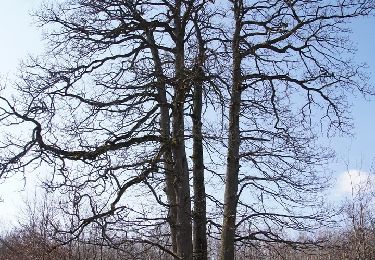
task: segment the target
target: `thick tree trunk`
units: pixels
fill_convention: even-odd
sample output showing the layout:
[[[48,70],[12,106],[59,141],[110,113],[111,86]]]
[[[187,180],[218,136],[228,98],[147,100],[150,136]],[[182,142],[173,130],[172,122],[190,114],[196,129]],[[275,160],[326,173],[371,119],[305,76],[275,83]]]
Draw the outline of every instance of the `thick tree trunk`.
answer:
[[[239,161],[240,135],[239,125],[241,98],[241,90],[242,86],[241,77],[241,63],[240,42],[241,20],[242,1],[234,1],[234,6],[235,30],[233,36],[232,48],[233,56],[233,79],[233,83],[231,93],[231,99],[229,113],[229,125],[228,148],[227,160],[226,181],[224,199],[224,209],[223,224],[221,238],[221,243],[220,260],[230,260],[234,259],[235,239],[235,225],[237,209],[238,195],[237,197],[238,187]]]
[[[185,131],[184,116],[184,107],[186,96],[189,86],[185,78],[185,67],[184,63],[185,56],[184,43],[185,29],[180,17],[181,9],[181,1],[176,1],[175,6],[175,45],[175,77],[176,75],[174,90],[173,111],[172,116],[173,120],[172,124],[173,142],[174,168],[176,175],[174,186],[176,194],[177,212],[177,233],[176,237],[177,241],[177,251],[179,256],[184,260],[192,260],[193,251],[192,240],[191,203],[189,177],[189,172],[185,148],[184,131]]]
[[[194,84],[193,107],[193,116],[192,114],[193,127],[192,131],[193,135],[193,178],[194,200],[193,229],[193,242],[194,260],[207,260],[206,213],[206,195],[205,190],[204,167],[203,149],[202,138],[203,140],[202,131],[202,117],[203,81],[204,73],[203,69],[204,59],[204,44],[201,33],[196,20],[195,22],[195,26],[198,42],[198,58],[193,71]]]
[[[174,164],[175,162],[174,169],[176,173],[176,178],[174,184],[176,193],[177,209],[177,227],[178,225],[177,240],[178,246],[177,250],[180,257],[185,260],[192,260],[192,245],[191,204],[189,178],[189,174],[187,161],[186,157],[184,137],[184,105],[185,93],[183,89],[176,89],[174,107],[173,116],[173,120]]]
[[[147,39],[149,43],[154,63],[155,72],[157,79],[158,97],[158,101],[160,108],[160,119],[159,123],[162,140],[162,143],[164,151],[164,157],[163,155],[166,178],[166,185],[165,189],[168,201],[169,207],[169,211],[168,220],[170,228],[171,233],[171,237],[173,252],[177,255],[177,225],[176,221],[177,217],[176,198],[176,192],[174,188],[174,181],[176,175],[174,171],[172,151],[171,143],[172,143],[171,137],[169,108],[166,91],[166,86],[163,72],[162,65],[159,53],[155,43],[154,37],[152,32],[148,31],[147,34]]]
[[[207,249],[206,226],[206,199],[204,177],[204,166],[203,153],[201,121],[202,105],[202,84],[195,85],[194,96],[193,119],[193,177],[194,199],[194,207],[193,222],[194,220],[193,230],[194,260],[207,260]]]

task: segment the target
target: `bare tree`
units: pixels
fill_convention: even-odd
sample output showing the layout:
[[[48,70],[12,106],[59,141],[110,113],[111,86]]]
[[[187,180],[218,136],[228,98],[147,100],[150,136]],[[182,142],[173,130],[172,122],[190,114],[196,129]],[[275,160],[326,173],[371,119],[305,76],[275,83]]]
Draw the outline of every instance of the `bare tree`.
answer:
[[[347,122],[345,97],[351,92],[367,92],[357,67],[345,59],[345,53],[351,49],[347,46],[345,23],[352,18],[369,15],[375,7],[372,1],[260,1],[159,0],[145,1],[99,0],[72,0],[47,2],[36,15],[41,27],[45,29],[48,46],[44,56],[31,59],[23,65],[19,81],[14,84],[20,94],[14,99],[0,96],[0,121],[8,130],[1,140],[0,177],[40,167],[49,173],[45,185],[47,191],[59,193],[58,209],[65,216],[63,225],[53,226],[64,244],[80,238],[86,229],[95,230],[101,234],[101,242],[119,248],[123,245],[130,246],[134,260],[145,245],[175,259],[202,260],[208,257],[207,237],[221,237],[220,259],[233,259],[236,246],[255,246],[264,243],[300,244],[286,237],[289,230],[304,231],[312,229],[327,217],[319,202],[319,193],[326,185],[326,179],[318,177],[320,170],[331,156],[330,152],[316,145],[318,134],[314,125],[318,121],[325,133],[335,129],[344,130]],[[12,132],[15,126],[24,130],[22,137]],[[220,191],[225,187],[224,202]]]
[[[318,135],[314,128],[314,121],[318,121],[329,133],[333,129],[346,130],[347,119],[345,97],[349,91],[367,92],[357,67],[347,60],[343,54],[348,50],[345,23],[352,18],[368,15],[374,9],[373,1],[276,1],[258,2],[238,0],[231,2],[233,28],[230,32],[231,39],[232,81],[229,113],[227,165],[221,255],[221,259],[234,259],[234,242],[257,240],[273,242],[292,242],[279,236],[278,229],[311,230],[310,220],[319,221],[324,212],[315,211],[305,214],[297,209],[302,206],[319,206],[320,202],[314,198],[314,193],[324,187],[324,180],[320,181],[316,174],[316,168],[331,156],[328,151],[320,150],[314,143]],[[248,234],[236,233],[236,229],[244,224],[252,225]]]
[[[51,166],[53,174],[46,185],[50,191],[59,190],[70,195],[60,202],[62,211],[72,216],[72,228],[69,232],[78,236],[82,229],[97,220],[110,218],[117,213],[118,220],[129,214],[146,223],[143,228],[151,225],[157,227],[169,222],[172,240],[163,245],[148,240],[174,255],[187,259],[192,259],[192,218],[197,219],[195,226],[196,256],[206,258],[205,201],[201,123],[202,105],[202,68],[204,61],[204,44],[200,29],[201,10],[207,5],[207,1],[158,1],[146,3],[139,1],[72,1],[56,2],[45,5],[36,15],[44,29],[51,26],[46,38],[51,43],[45,56],[29,61],[25,66],[18,87],[24,96],[14,104],[2,97],[4,105],[2,122],[6,124],[28,124],[32,139],[23,145],[8,135],[3,147],[19,149],[4,156],[2,172],[18,171],[35,162]],[[194,217],[191,211],[191,203],[188,162],[185,149],[185,114],[187,100],[194,91],[195,106],[192,113],[194,128],[194,176],[196,191]],[[143,194],[150,205],[157,203],[158,207],[152,206],[156,215],[145,210],[145,205],[136,208],[123,205],[123,199],[137,183],[147,189],[133,194],[133,203]],[[199,47],[187,46],[192,30],[195,34]],[[132,221],[120,224],[125,221],[113,221],[123,227],[134,225]],[[138,236],[142,238],[147,232],[140,228]],[[167,249],[172,244],[172,250]]]

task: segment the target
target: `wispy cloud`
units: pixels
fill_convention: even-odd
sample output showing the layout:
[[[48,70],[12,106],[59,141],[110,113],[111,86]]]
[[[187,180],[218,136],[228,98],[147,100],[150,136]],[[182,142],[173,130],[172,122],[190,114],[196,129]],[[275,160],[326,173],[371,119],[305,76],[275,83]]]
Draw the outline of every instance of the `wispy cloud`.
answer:
[[[372,184],[375,184],[375,176],[368,172],[355,169],[352,169],[347,171],[340,174],[337,179],[336,185],[336,189],[337,195],[343,195],[345,196],[350,194],[355,195],[361,192],[372,192],[374,189]]]

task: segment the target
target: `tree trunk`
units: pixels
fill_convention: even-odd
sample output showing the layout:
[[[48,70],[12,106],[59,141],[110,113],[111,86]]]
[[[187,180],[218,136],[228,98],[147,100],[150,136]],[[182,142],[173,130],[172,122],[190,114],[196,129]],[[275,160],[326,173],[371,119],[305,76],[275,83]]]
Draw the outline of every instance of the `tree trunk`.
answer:
[[[147,31],[147,39],[149,43],[154,63],[155,73],[157,78],[158,96],[158,101],[160,108],[160,119],[159,123],[162,140],[162,144],[164,147],[164,163],[166,179],[166,185],[165,189],[168,201],[169,207],[169,211],[168,220],[170,228],[171,233],[171,237],[173,252],[177,255],[177,225],[176,221],[177,217],[176,198],[176,192],[174,188],[174,182],[176,173],[174,172],[172,150],[171,142],[170,120],[168,104],[166,90],[166,86],[160,56],[158,50],[156,46],[154,37],[152,32]]]
[[[241,98],[241,90],[242,86],[241,77],[241,62],[240,43],[241,17],[242,1],[234,1],[234,8],[235,30],[233,36],[232,46],[233,60],[233,72],[232,70],[233,83],[231,93],[231,99],[229,113],[229,125],[228,148],[227,158],[226,181],[224,199],[224,213],[221,240],[220,260],[230,260],[234,259],[235,233],[235,223],[236,219],[238,196],[237,198],[238,186],[239,162],[240,132],[239,125]]]
[[[177,212],[177,233],[176,237],[178,246],[177,247],[178,255],[184,260],[192,260],[193,246],[192,247],[191,199],[190,195],[189,172],[185,149],[184,130],[185,132],[184,119],[184,106],[187,92],[189,87],[190,87],[185,79],[185,69],[184,60],[185,56],[184,43],[185,29],[180,17],[181,9],[181,1],[176,1],[175,6],[175,35],[176,39],[175,56],[175,77],[176,75],[174,90],[173,111],[172,116],[173,120],[172,124],[174,165],[174,171],[176,175],[174,186],[176,194]]]
[[[196,84],[194,92],[193,123],[193,177],[194,199],[194,218],[193,216],[194,223],[193,227],[194,259],[197,260],[207,260],[207,249],[206,226],[206,199],[204,177],[204,166],[203,153],[201,121],[202,105],[202,84]]]
[[[207,260],[206,213],[206,195],[205,191],[204,168],[203,146],[202,141],[203,138],[202,133],[202,107],[203,81],[204,73],[203,69],[204,61],[204,44],[200,30],[196,20],[195,21],[195,26],[198,43],[198,55],[197,62],[192,72],[194,80],[193,111],[192,119],[193,123],[193,127],[192,131],[193,137],[193,178],[194,200],[193,229],[193,242],[194,260]]]
[[[184,137],[184,102],[181,101],[186,97],[183,89],[176,89],[175,104],[174,102],[173,120],[174,164],[174,170],[176,173],[176,177],[174,184],[176,193],[177,211],[177,224],[178,228],[177,237],[177,241],[178,245],[177,250],[180,257],[185,260],[192,260],[192,241],[191,210],[191,201],[190,194],[189,175],[188,166],[186,157]]]
[[[194,212],[193,216],[194,224],[193,236],[194,250],[194,260],[207,260],[207,249],[206,226],[206,199],[204,177],[203,145],[202,144],[201,120],[202,102],[202,85],[196,87],[194,95],[194,99],[193,126],[193,174],[194,202]]]

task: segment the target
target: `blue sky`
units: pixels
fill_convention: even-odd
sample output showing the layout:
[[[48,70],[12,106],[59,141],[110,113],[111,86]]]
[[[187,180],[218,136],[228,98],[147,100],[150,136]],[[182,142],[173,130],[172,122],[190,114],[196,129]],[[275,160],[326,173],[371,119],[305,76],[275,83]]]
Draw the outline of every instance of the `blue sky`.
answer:
[[[14,78],[18,65],[22,59],[31,53],[38,53],[42,48],[40,33],[31,25],[32,20],[29,14],[33,7],[37,7],[41,0],[13,0],[11,1],[2,1],[0,11],[0,74],[1,86],[5,80],[11,81]],[[0,197],[4,200],[0,205],[0,231],[7,228],[6,224],[10,223],[15,224],[16,220],[13,216],[17,216],[24,201],[29,196],[28,192],[20,192],[24,189],[29,190],[33,190],[32,185],[35,181],[31,179],[29,183],[26,187],[21,175],[16,177],[0,185]]]
[[[372,165],[375,155],[375,97],[371,98],[367,101],[359,97],[351,100],[353,104],[352,110],[352,114],[354,121],[353,137],[351,138],[346,137],[342,138],[337,138],[337,141],[333,144],[338,156],[338,166],[337,170],[341,171],[346,169],[346,161],[349,165],[349,168],[354,168],[369,171]],[[361,63],[364,62],[369,66],[368,71],[371,77],[370,82],[375,87],[375,52],[374,48],[375,44],[375,17],[371,17],[367,19],[361,19],[355,22],[352,26],[353,33],[352,36],[353,41],[358,49],[356,57],[357,61]]]
[[[3,1],[0,10],[0,78],[7,78],[11,80],[21,59],[30,54],[40,53],[43,48],[41,41],[41,36],[37,29],[32,26],[32,20],[29,14],[31,9],[39,6],[41,0],[13,0],[11,1]],[[336,163],[332,163],[330,167],[337,177],[348,169],[360,169],[364,171],[371,172],[371,166],[375,157],[375,98],[371,101],[367,102],[360,98],[352,99],[353,106],[352,108],[355,127],[353,130],[354,137],[337,137],[331,140],[331,144],[337,153],[337,158]],[[366,62],[369,67],[369,72],[372,74],[371,81],[375,86],[375,18],[360,19],[352,25],[353,31],[352,38],[358,48],[358,53],[356,57],[358,62]],[[17,207],[22,199],[27,197],[27,192],[20,193],[19,190],[23,189],[22,176],[4,184],[0,184],[0,196],[5,200],[0,205],[0,226],[2,221],[8,221],[12,215],[16,214],[19,207]],[[33,181],[28,181],[29,185],[28,190],[32,190],[32,185]],[[31,193],[33,197],[33,191]]]
[[[29,14],[33,7],[37,6],[42,1],[38,0],[14,0],[10,1],[2,1],[0,11],[0,33],[1,37],[0,46],[0,74],[3,75],[9,72],[14,72],[20,60],[25,57],[29,53],[33,53],[38,52],[41,48],[41,35],[37,32],[36,28],[31,26],[32,20]]]

